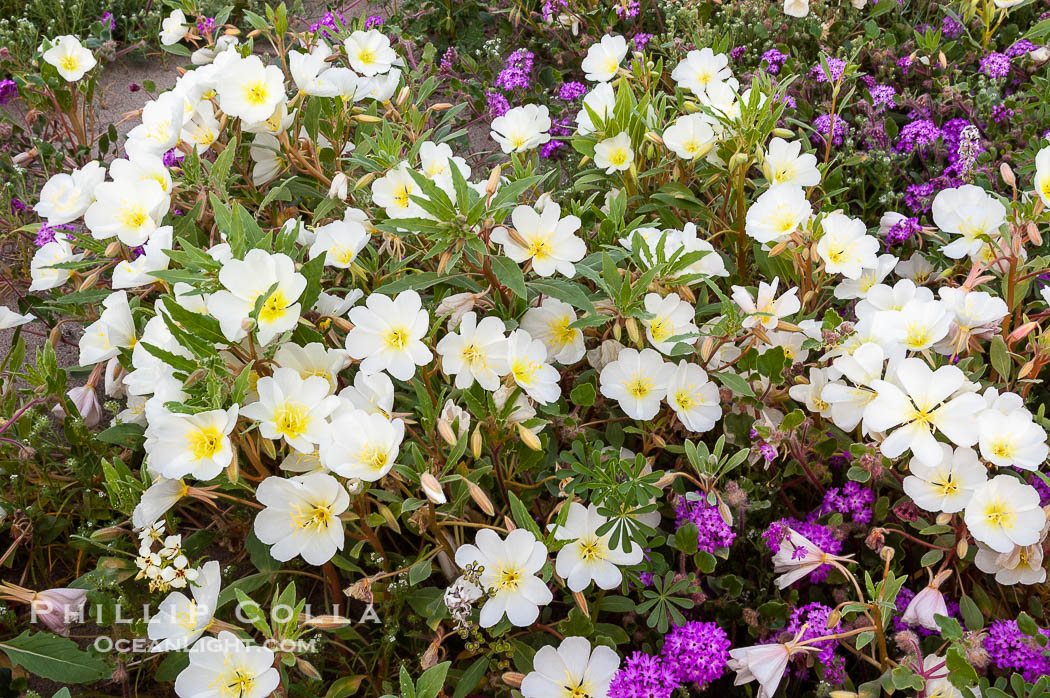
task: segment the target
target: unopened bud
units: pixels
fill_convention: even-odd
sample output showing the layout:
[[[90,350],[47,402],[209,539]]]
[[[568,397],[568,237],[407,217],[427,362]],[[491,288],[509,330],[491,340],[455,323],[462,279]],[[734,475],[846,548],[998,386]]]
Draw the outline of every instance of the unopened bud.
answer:
[[[657,145],[663,145],[664,142],[661,136],[656,133],[648,130],[645,134],[644,138],[649,141]]]
[[[471,436],[470,443],[471,453],[475,460],[481,457],[483,441],[480,429],[480,424],[477,424]]]
[[[232,456],[230,464],[226,468],[227,477],[231,483],[237,483],[239,479],[239,460],[238,449],[235,448],[230,450],[232,451]]]
[[[829,615],[825,627],[830,630],[834,628],[840,623],[841,619],[841,613],[837,610],[833,610]]]
[[[434,111],[444,111],[452,108],[454,106],[449,103],[438,103],[431,106],[430,109]]]
[[[636,318],[628,318],[625,322],[625,326],[628,336],[633,343],[639,346],[642,345],[640,332]]]
[[[495,194],[498,188],[501,175],[501,168],[498,164],[492,171],[486,183],[485,190],[487,195],[491,196]]]
[[[356,181],[355,186],[355,190],[358,190],[368,186],[375,178],[375,173],[368,173],[363,176]]]
[[[888,546],[882,548],[879,554],[881,559],[887,562],[891,561],[895,554],[895,549]]]
[[[714,339],[711,337],[707,337],[701,342],[700,349],[700,357],[706,362],[710,360],[714,346]]]
[[[436,420],[437,431],[449,446],[454,446],[457,442],[456,436],[447,420],[441,417]]]
[[[659,479],[655,484],[658,489],[662,489],[673,483],[674,480],[678,477],[678,473],[672,472],[668,472]]]
[[[749,160],[749,156],[747,154],[740,152],[736,152],[730,159],[728,165],[729,171],[733,171],[746,165]]]
[[[445,504],[447,499],[443,492],[440,482],[433,474],[427,472],[422,474],[420,480],[422,488],[428,500],[437,505]]]
[[[779,137],[783,139],[789,139],[794,137],[794,131],[786,128],[779,127],[772,130],[772,135]]]
[[[97,284],[101,270],[97,270],[86,277],[82,283],[78,286],[78,291],[84,291],[93,288]]]
[[[382,121],[380,117],[372,115],[364,114],[358,114],[353,117],[353,119],[359,122],[364,123],[378,123]]]
[[[952,514],[943,512],[938,514],[935,520],[938,525],[945,525],[952,519]]]
[[[106,246],[105,253],[104,253],[106,257],[114,257],[118,255],[122,249],[122,245],[119,241],[115,241]]]
[[[399,109],[403,107],[407,101],[410,95],[410,91],[408,86],[404,86],[400,91],[396,100],[396,105]]]
[[[1012,188],[1016,186],[1016,179],[1011,167],[1006,162],[1002,162],[999,169],[1001,177],[1006,184]]]
[[[119,527],[111,526],[94,531],[91,535],[91,539],[97,541],[111,541],[116,539],[123,535],[124,530]]]
[[[502,674],[502,681],[511,688],[520,688],[525,675],[517,672],[506,672]]]
[[[351,625],[353,621],[345,617],[334,615],[325,615],[309,618],[303,621],[304,626],[320,630],[332,630],[342,628]]]
[[[957,555],[960,559],[965,558],[968,551],[968,543],[967,539],[963,538],[958,541],[956,548]]]
[[[312,663],[301,657],[296,657],[296,666],[305,676],[311,680],[318,680],[322,678],[320,672],[316,669]]]
[[[475,483],[469,480],[466,480],[469,493],[472,499],[487,516],[493,516],[495,512],[494,506],[485,492]]]
[[[526,446],[532,450],[537,451],[542,450],[542,444],[539,438],[535,434],[520,423],[517,423],[516,426],[518,431],[519,437]]]
[[[573,597],[576,603],[585,616],[589,616],[589,610],[588,603],[585,596],[580,592],[573,592]]]
[[[1012,344],[1022,339],[1038,328],[1038,323],[1032,321],[1025,323],[1011,332],[1007,339],[1007,344]]]

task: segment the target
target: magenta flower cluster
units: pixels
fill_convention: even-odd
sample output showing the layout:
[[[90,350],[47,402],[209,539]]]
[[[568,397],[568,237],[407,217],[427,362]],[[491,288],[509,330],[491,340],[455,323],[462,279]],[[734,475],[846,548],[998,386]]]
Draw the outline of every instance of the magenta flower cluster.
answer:
[[[731,526],[722,518],[717,506],[708,504],[706,497],[698,501],[690,501],[683,498],[676,508],[676,530],[689,523],[695,524],[698,530],[698,549],[710,553],[714,552],[719,549],[730,547],[735,539],[736,535]]]

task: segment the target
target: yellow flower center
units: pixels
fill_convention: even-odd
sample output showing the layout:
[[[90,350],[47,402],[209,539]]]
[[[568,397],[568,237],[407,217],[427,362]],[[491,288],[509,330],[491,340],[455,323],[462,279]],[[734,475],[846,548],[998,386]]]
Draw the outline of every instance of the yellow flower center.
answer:
[[[363,48],[358,53],[358,61],[365,65],[372,65],[376,60],[376,55],[374,51],[369,48]]]
[[[579,550],[581,558],[586,562],[595,562],[607,559],[607,547],[599,538],[595,537],[588,540],[581,540]]]
[[[939,496],[944,497],[953,496],[958,493],[959,488],[958,484],[954,482],[952,473],[948,473],[931,481],[931,482]]]
[[[306,432],[310,421],[308,408],[302,404],[287,402],[276,411],[274,421],[277,432],[286,438],[291,439],[300,437]]]
[[[688,411],[697,406],[703,404],[702,401],[695,398],[692,392],[687,389],[683,388],[675,392],[674,400],[680,410]]]
[[[245,101],[252,106],[261,106],[267,102],[269,95],[269,89],[264,81],[256,81],[256,82],[245,85],[243,89],[243,96]]]
[[[621,167],[627,162],[629,155],[628,151],[622,148],[618,148],[610,152],[609,157],[609,162],[616,167]]]
[[[550,241],[547,237],[534,236],[529,238],[529,244],[528,251],[531,256],[541,261],[549,258],[552,254],[552,248]]]
[[[662,342],[672,335],[673,330],[673,326],[669,319],[665,317],[657,317],[650,321],[649,329],[654,342],[658,343]]]
[[[404,351],[407,346],[409,339],[409,334],[407,328],[401,327],[392,327],[387,329],[384,335],[384,340],[386,344],[387,348],[397,351]]]
[[[632,379],[627,382],[624,387],[630,395],[636,399],[641,399],[648,395],[653,390],[653,381],[639,374],[635,374]]]
[[[387,465],[389,458],[386,450],[375,446],[368,446],[360,454],[359,459],[366,467],[377,472],[383,470]]]
[[[255,682],[255,677],[250,674],[246,669],[239,668],[224,676],[223,683],[220,688],[220,695],[224,697],[229,696],[239,698],[251,692]]]
[[[518,586],[522,578],[521,570],[514,568],[501,568],[498,573],[495,585],[496,591],[514,591]]]
[[[559,348],[574,342],[578,334],[579,330],[570,327],[571,321],[571,317],[567,315],[557,319],[551,324],[550,331],[555,344],[559,346]]]
[[[118,218],[125,227],[131,229],[137,229],[145,225],[149,217],[144,207],[140,205],[128,205],[121,208]]]
[[[1001,439],[994,442],[991,446],[991,451],[997,458],[1010,459],[1013,457],[1014,449],[1012,445],[1008,440]]]
[[[315,503],[305,508],[297,505],[291,516],[293,526],[297,529],[310,529],[317,531],[328,527],[333,521],[334,517],[329,506],[323,504]]]
[[[259,319],[261,323],[270,324],[283,317],[288,303],[281,289],[277,288],[266,300],[261,307],[259,314]]]
[[[207,427],[194,431],[188,435],[189,447],[194,459],[199,461],[208,458],[212,458],[221,450],[222,446],[223,435],[216,427]]]
[[[984,516],[988,525],[997,526],[1006,529],[1013,529],[1015,521],[1015,514],[1007,505],[999,500],[996,500],[985,507]]]
[[[396,187],[393,198],[397,206],[401,208],[407,208],[410,202],[411,187],[406,184],[401,184]]]
[[[67,54],[60,59],[60,66],[67,72],[76,72],[80,64],[79,58],[75,55]]]
[[[905,344],[912,349],[919,349],[929,344],[930,336],[930,327],[916,323],[909,323],[907,326]]]
[[[536,372],[541,367],[538,363],[525,359],[515,359],[512,364],[511,369],[514,379],[520,384],[529,385],[534,381]]]

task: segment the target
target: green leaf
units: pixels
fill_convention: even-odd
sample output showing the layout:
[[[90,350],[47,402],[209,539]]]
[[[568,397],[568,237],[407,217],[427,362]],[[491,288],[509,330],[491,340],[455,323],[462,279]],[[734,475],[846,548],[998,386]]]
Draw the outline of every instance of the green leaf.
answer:
[[[432,572],[432,565],[430,560],[421,560],[415,564],[410,568],[408,573],[409,577],[409,584],[411,588],[428,579]]]
[[[720,382],[736,394],[754,398],[755,396],[748,382],[736,374],[728,372],[711,374]]]
[[[948,649],[945,658],[949,681],[956,687],[972,686],[978,683],[978,676],[974,668],[966,661],[964,652],[959,645],[954,645]]]
[[[983,629],[984,625],[984,617],[977,605],[970,596],[963,594],[959,601],[960,609],[966,628],[971,631],[975,631]]]
[[[446,661],[427,669],[422,675],[416,683],[416,698],[435,698],[443,687],[451,661]]]
[[[999,375],[1003,382],[1009,382],[1013,364],[1005,342],[1001,335],[996,335],[992,340],[990,348],[990,359],[992,366]]]
[[[516,524],[521,527],[525,528],[533,533],[537,540],[543,540],[543,535],[539,527],[519,498],[512,492],[508,492],[510,503],[511,511]]]
[[[520,298],[527,301],[527,291],[523,273],[519,265],[509,258],[502,255],[493,255],[490,258],[494,267],[499,267],[495,270],[497,279],[503,284],[509,288]]]
[[[597,313],[592,303],[579,285],[559,279],[547,279],[528,282],[528,286],[533,290],[544,295],[550,296],[592,314]]]
[[[963,636],[963,632],[961,624],[956,619],[938,614],[935,614],[934,618],[941,630],[941,635],[943,639],[955,641],[961,640]]]
[[[487,671],[488,667],[488,660],[487,656],[483,656],[478,659],[465,671],[457,682],[453,698],[464,698],[473,691]]]
[[[596,398],[596,391],[593,383],[588,382],[582,383],[575,386],[570,393],[570,400],[573,404],[585,407],[593,406]]]
[[[210,177],[211,182],[216,185],[223,198],[227,198],[227,182],[237,147],[237,140],[235,136],[226,146],[222,152],[217,156],[213,165],[211,166]]]
[[[111,668],[99,657],[83,651],[72,640],[49,633],[36,633],[26,630],[20,635],[4,642],[0,642],[0,648],[9,658],[13,666],[20,666],[30,673],[43,678],[69,684],[79,684],[95,682],[108,676]]]

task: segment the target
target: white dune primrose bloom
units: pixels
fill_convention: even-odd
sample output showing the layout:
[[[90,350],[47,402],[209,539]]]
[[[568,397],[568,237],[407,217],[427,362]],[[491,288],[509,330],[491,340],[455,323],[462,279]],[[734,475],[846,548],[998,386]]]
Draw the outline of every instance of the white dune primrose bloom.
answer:
[[[897,366],[894,382],[876,379],[871,385],[878,395],[865,409],[864,422],[867,429],[880,432],[893,430],[881,444],[881,453],[888,458],[896,458],[909,449],[920,462],[934,468],[942,461],[943,452],[935,437],[935,432],[940,432],[958,446],[973,446],[978,440],[976,414],[985,407],[984,400],[976,393],[964,393],[951,397],[968,382],[962,371],[954,365],[943,366],[934,371],[921,358],[907,358]]]
[[[367,482],[374,482],[385,476],[395,464],[404,434],[404,422],[399,419],[391,420],[381,413],[370,413],[360,409],[341,410],[332,420],[331,427],[320,447],[320,456],[322,464],[331,471],[344,477],[355,478]]]
[[[473,563],[484,568],[479,580],[483,588],[492,592],[481,608],[479,622],[482,628],[492,627],[506,615],[511,624],[517,627],[528,627],[539,617],[539,607],[548,605],[554,599],[551,591],[537,575],[547,560],[547,548],[526,529],[515,529],[504,540],[492,529],[483,529],[478,532],[474,544],[460,545],[455,554],[455,563],[462,568]]]
[[[681,60],[672,71],[671,77],[680,88],[688,90],[697,96],[705,94],[708,86],[714,83],[724,82],[732,77],[732,71],[728,66],[729,60],[727,55],[721,53],[716,54],[709,48],[705,47],[699,50],[693,50],[688,53],[685,59]]]
[[[562,301],[549,297],[544,297],[539,306],[528,309],[520,321],[521,328],[529,332],[530,336],[543,342],[546,347],[548,360],[565,365],[571,365],[582,359],[586,352],[585,342],[581,329],[570,327],[578,318],[572,306]]]
[[[977,567],[983,572],[995,575],[995,581],[1000,584],[1007,585],[1022,584],[1026,585],[1041,584],[1047,580],[1047,569],[1043,566],[1044,556],[1042,541],[1028,546],[1014,546],[1010,552],[1000,553],[979,542],[978,550],[974,560]]]
[[[234,453],[229,436],[236,425],[238,417],[238,406],[234,405],[227,410],[218,409],[192,414],[160,412],[150,417],[145,448],[149,457],[149,467],[168,479],[179,479],[186,476],[191,476],[199,480],[211,480],[220,474],[232,461]]]
[[[605,366],[600,372],[599,381],[601,394],[610,399],[616,400],[623,411],[632,419],[645,420],[653,419],[659,411],[661,403],[666,396],[676,369],[675,365],[665,361],[656,350],[647,348],[640,352],[629,347],[620,351],[616,359]]]
[[[1030,546],[1040,541],[1047,519],[1046,514],[1040,505],[1040,495],[1036,489],[1011,475],[1002,474],[990,479],[978,488],[965,509],[964,520],[970,532],[976,540],[999,553],[1010,553],[1015,546]]]
[[[38,203],[33,206],[33,210],[51,226],[69,223],[82,216],[93,202],[95,188],[105,180],[106,171],[99,162],[94,160],[85,165],[70,172],[53,175],[40,190]]]
[[[692,432],[703,433],[713,428],[722,415],[718,387],[708,379],[707,373],[698,365],[681,359],[668,385],[666,400],[686,429]]]
[[[478,321],[476,313],[472,311],[463,315],[456,332],[450,332],[437,343],[436,350],[441,359],[442,372],[456,377],[455,386],[460,389],[468,389],[476,380],[485,390],[494,391],[499,387],[501,377],[509,372],[507,349],[506,327],[500,317],[488,316]]]
[[[569,278],[575,277],[575,262],[582,260],[586,253],[586,244],[575,234],[582,222],[574,214],[561,218],[561,207],[553,201],[547,201],[541,209],[526,205],[516,206],[512,213],[513,233],[502,225],[493,230],[490,239],[503,246],[504,253],[516,263],[521,264],[531,260],[533,272],[542,277],[548,277],[558,272]]]
[[[548,404],[557,400],[561,394],[559,382],[561,373],[547,362],[547,348],[541,340],[535,339],[524,329],[517,329],[510,334],[507,341],[508,369],[510,375],[518,386],[522,388],[528,396],[540,404]]]
[[[609,686],[619,667],[620,659],[616,652],[604,645],[591,646],[587,639],[579,636],[565,637],[556,650],[553,646],[544,646],[537,651],[533,660],[533,671],[526,675],[522,681],[520,689],[524,698],[606,698]]]
[[[161,31],[159,35],[162,45],[169,46],[176,44],[188,34],[189,30],[189,26],[185,15],[181,9],[174,9],[162,22],[161,27]]]
[[[183,650],[189,647],[204,634],[211,623],[216,610],[221,584],[220,565],[218,561],[213,560],[205,563],[190,588],[192,600],[180,591],[173,591],[161,602],[156,613],[148,620],[147,635],[154,643],[149,650],[154,653]]]
[[[748,209],[745,220],[745,233],[761,244],[778,243],[785,239],[807,222],[813,213],[812,206],[807,199],[804,189],[796,183],[773,185],[762,194]]]
[[[218,84],[218,97],[220,109],[230,117],[237,117],[248,123],[256,123],[263,122],[270,118],[285,99],[284,74],[280,67],[273,65],[264,65],[259,56],[253,55],[241,59],[223,71],[223,79]]]
[[[773,698],[787,670],[789,661],[795,654],[807,651],[816,652],[816,648],[798,644],[802,634],[801,630],[792,641],[781,643],[773,643],[733,649],[729,651],[730,658],[726,666],[737,673],[733,684],[739,686],[756,680],[760,684],[755,698]]]
[[[779,589],[784,589],[801,579],[825,564],[847,560],[850,556],[839,556],[825,552],[821,548],[804,536],[793,529],[788,528],[788,538],[782,542],[777,552],[773,557],[774,571],[781,575],[774,580]]]
[[[581,63],[581,68],[584,72],[587,80],[594,82],[608,82],[615,76],[621,63],[628,53],[628,45],[626,39],[622,36],[605,34],[600,41],[591,45]]]
[[[809,12],[809,0],[784,0],[784,13],[791,17],[802,18],[807,16]]]
[[[366,373],[385,371],[398,380],[410,380],[415,373],[416,367],[428,364],[434,356],[421,340],[426,336],[429,325],[429,314],[422,306],[422,300],[415,290],[400,292],[395,298],[375,293],[369,294],[364,305],[351,308],[348,316],[354,327],[347,333],[346,350],[352,358],[362,361],[360,368]]]
[[[331,48],[322,41],[308,53],[291,50],[288,55],[288,65],[290,74],[298,89],[304,94],[321,97],[334,97],[340,94],[339,85],[325,74],[330,66],[326,61],[332,54]]]
[[[423,193],[410,173],[410,169],[407,162],[403,161],[395,167],[389,170],[384,176],[377,179],[372,183],[373,202],[377,205],[383,207],[387,215],[391,218],[424,218],[428,215],[417,202],[411,200],[413,196],[424,197]]]
[[[1036,169],[1034,181],[1034,187],[1037,194],[1042,201],[1044,205],[1050,207],[1050,146],[1045,146],[1037,154],[1035,160],[1035,165]]]
[[[170,262],[170,258],[166,253],[172,246],[173,230],[172,226],[161,226],[154,231],[147,242],[142,247],[142,254],[131,260],[122,260],[113,267],[111,286],[114,290],[138,287],[153,283],[158,279],[151,272],[166,270]]]
[[[0,330],[11,329],[31,322],[37,319],[30,312],[23,315],[11,310],[7,305],[0,305]]]
[[[281,367],[291,368],[297,371],[301,378],[305,379],[311,376],[320,376],[329,382],[330,390],[334,393],[338,386],[338,375],[349,363],[349,359],[344,350],[329,348],[319,342],[314,342],[303,345],[299,345],[292,342],[286,342],[279,347],[273,357],[274,362]]]
[[[615,93],[610,83],[603,82],[598,84],[584,96],[581,108],[575,116],[579,135],[588,135],[598,130],[598,126],[605,122],[613,112],[615,104]],[[594,123],[591,112],[601,121],[598,125]]]
[[[303,379],[295,369],[282,367],[274,371],[273,375],[260,378],[256,386],[259,397],[258,401],[245,406],[241,411],[242,416],[258,421],[261,435],[268,439],[283,439],[292,448],[302,453],[309,453],[324,440],[329,428],[327,418],[339,404],[339,398],[329,394],[330,388],[328,380],[319,376],[313,376]]]
[[[599,514],[597,506],[593,504],[585,506],[578,502],[572,502],[564,525],[553,525],[554,539],[570,542],[558,551],[555,568],[559,576],[563,578],[571,591],[580,592],[586,589],[593,581],[598,588],[606,590],[618,587],[623,577],[619,566],[632,566],[640,563],[643,557],[642,548],[636,543],[631,543],[632,549],[628,553],[620,547],[611,548],[611,531],[600,536],[596,531],[608,522],[608,518]]]
[[[817,244],[817,253],[824,262],[826,271],[831,274],[838,273],[849,279],[859,279],[865,268],[876,267],[879,242],[874,236],[869,236],[862,220],[848,217],[840,213],[830,213],[821,221],[822,235]]]
[[[551,126],[548,107],[528,104],[523,106],[512,108],[503,115],[494,119],[491,124],[491,137],[499,143],[504,153],[523,152],[533,149],[550,141],[549,131]]]
[[[159,477],[143,493],[132,514],[132,523],[135,529],[142,529],[155,523],[183,497],[188,490],[188,486],[180,480],[175,480]],[[129,405],[131,401],[135,396],[129,396]]]
[[[898,310],[889,310],[878,313],[875,318],[876,329],[889,341],[900,344],[906,349],[913,352],[920,352],[933,346],[945,338],[950,330],[953,316],[945,304],[938,301],[923,301],[918,299],[907,302]],[[869,294],[868,303],[877,297],[874,292]],[[902,280],[897,286],[903,284],[907,280]]]
[[[160,94],[157,99],[147,102],[142,111],[141,122],[128,133],[125,149],[130,157],[136,157],[140,155],[152,155],[160,158],[165,152],[178,144],[185,118],[185,99],[173,91],[169,91]]]
[[[159,226],[170,205],[170,198],[159,182],[151,179],[133,181],[129,180],[103,182],[94,189],[95,200],[84,213],[84,222],[95,239],[103,240],[116,236],[124,245],[140,247]]]
[[[64,35],[55,38],[51,44],[51,48],[44,52],[42,56],[44,61],[55,67],[60,76],[68,82],[74,82],[80,79],[98,63],[92,52],[83,46],[77,37],[70,35]]]
[[[346,410],[353,409],[362,410],[370,414],[378,414],[389,418],[393,410],[394,399],[395,395],[393,383],[385,373],[367,374],[359,370],[354,377],[353,385],[346,387],[337,394],[342,402],[340,406],[333,415],[333,420]]]
[[[821,180],[821,175],[817,167],[817,160],[814,154],[801,152],[802,145],[801,141],[788,141],[775,136],[768,144],[762,167],[764,175],[771,185],[790,183],[805,187],[817,186]]]
[[[79,341],[79,362],[82,367],[105,361],[118,355],[121,348],[132,348],[137,342],[136,331],[126,291],[121,290],[109,294],[102,302],[103,310],[98,320],[87,327]]]
[[[910,474],[901,482],[904,492],[923,510],[938,513],[956,513],[964,510],[975,492],[987,479],[987,469],[980,462],[975,451],[969,447],[960,447],[953,450],[951,445],[940,443],[941,459],[936,465],[930,467],[914,456],[909,463]]]
[[[648,293],[644,298],[644,310],[653,317],[642,320],[648,340],[661,353],[670,356],[675,347],[680,344],[691,346],[695,344],[698,338],[699,328],[695,325],[696,310],[694,306],[673,292],[663,297],[656,293]],[[677,339],[671,338],[692,335]]]
[[[299,319],[301,306],[298,301],[306,287],[306,278],[295,270],[294,260],[282,253],[271,254],[259,249],[252,249],[247,252],[243,260],[231,259],[222,264],[218,277],[220,282],[225,288],[210,295],[207,301],[207,311],[218,320],[224,335],[231,341],[237,341],[247,336],[246,326],[259,298],[276,285],[262,303],[257,319],[256,335],[260,344],[265,345],[279,335],[294,328]]]
[[[604,169],[606,173],[611,175],[615,172],[629,170],[635,160],[630,136],[625,130],[613,137],[605,139],[596,144],[594,148],[594,163],[600,169]]]
[[[942,248],[943,254],[952,259],[960,259],[966,256],[972,257],[980,253],[985,241],[981,237],[997,238],[1000,226],[1005,222],[1006,208],[999,200],[978,186],[968,184],[957,188],[944,189],[937,194],[932,203],[932,217],[939,229],[948,234],[961,236]]]
[[[793,314],[801,309],[801,303],[797,297],[797,288],[790,289],[777,298],[776,294],[779,283],[779,277],[775,277],[771,284],[763,281],[759,283],[756,300],[746,288],[733,285],[731,298],[747,316],[742,323],[745,328],[760,324],[765,328],[771,330],[776,328],[780,320]]]
[[[1026,409],[1019,409],[1007,414],[989,410],[982,412],[978,421],[979,429],[979,443],[981,454],[988,461],[1000,467],[1012,466],[1035,472],[1045,462],[1050,451],[1045,430],[1033,420],[1031,415]]]
[[[349,268],[354,262],[359,254],[367,245],[370,239],[370,234],[360,222],[352,219],[344,219],[331,222],[316,229],[316,237],[309,251],[311,259],[318,256],[325,255],[325,265],[343,269]]]
[[[262,481],[257,489],[256,498],[266,507],[255,518],[253,529],[260,541],[271,546],[270,553],[276,560],[284,562],[298,556],[311,565],[324,565],[345,545],[343,524],[339,517],[349,506],[349,495],[337,479],[327,473],[315,472],[290,478],[271,476]]]
[[[255,645],[246,646],[234,633],[223,630],[215,637],[200,638],[189,651],[189,665],[178,674],[175,683],[175,691],[179,698],[223,698],[235,696],[239,698],[265,698],[273,693],[280,684],[280,675],[273,665],[275,653],[263,646]]]
[[[703,155],[709,150],[709,146],[715,142],[715,133],[704,114],[688,114],[678,117],[672,125],[665,129],[662,135],[662,140],[669,150],[682,159],[692,160]]]
[[[351,66],[359,74],[369,77],[388,72],[397,58],[395,51],[391,48],[389,38],[377,30],[372,29],[367,31],[355,31],[344,40],[344,47]]]

